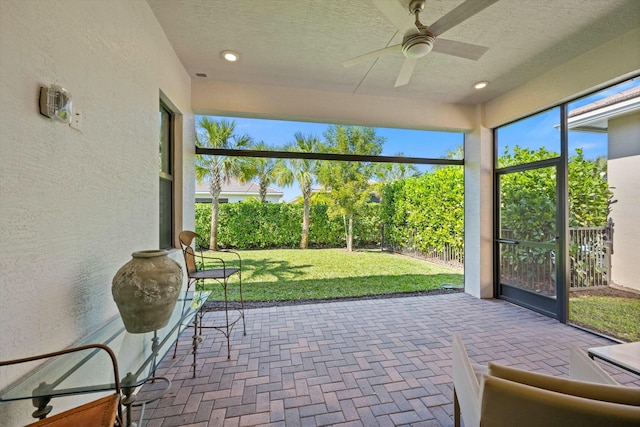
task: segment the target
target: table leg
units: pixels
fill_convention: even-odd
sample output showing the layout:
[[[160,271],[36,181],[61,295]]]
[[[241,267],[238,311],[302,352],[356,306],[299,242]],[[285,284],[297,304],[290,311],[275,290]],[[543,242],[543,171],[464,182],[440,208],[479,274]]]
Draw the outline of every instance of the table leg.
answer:
[[[159,339],[157,335],[157,330],[154,330],[154,335],[152,339],[152,352],[153,356],[152,367],[152,376],[155,377],[157,365],[157,354],[159,347]]]
[[[124,420],[126,427],[132,427],[132,405],[134,402],[136,396],[133,395],[135,388],[132,384],[136,383],[135,382],[135,377],[129,372],[121,382],[122,386],[122,392],[124,396],[121,402],[126,408],[126,421]]]
[[[38,409],[32,413],[32,418],[44,419],[52,410],[52,406],[48,405],[52,397],[44,394],[51,391],[51,386],[43,381],[34,391],[34,395],[39,395],[43,397],[32,398],[33,405]]]
[[[200,342],[202,342],[202,337],[198,333],[198,314],[194,318],[194,334],[192,338],[193,360],[192,367],[193,365],[193,378],[197,377],[196,376],[197,358],[197,350]]]

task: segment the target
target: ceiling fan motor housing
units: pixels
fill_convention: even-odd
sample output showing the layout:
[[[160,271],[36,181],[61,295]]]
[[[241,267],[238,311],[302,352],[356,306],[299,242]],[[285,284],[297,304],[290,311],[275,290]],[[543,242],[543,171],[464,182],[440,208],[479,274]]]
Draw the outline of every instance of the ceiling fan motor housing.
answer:
[[[432,50],[435,38],[432,34],[428,33],[407,35],[402,44],[402,49],[403,53],[406,57],[415,59],[423,57]]]

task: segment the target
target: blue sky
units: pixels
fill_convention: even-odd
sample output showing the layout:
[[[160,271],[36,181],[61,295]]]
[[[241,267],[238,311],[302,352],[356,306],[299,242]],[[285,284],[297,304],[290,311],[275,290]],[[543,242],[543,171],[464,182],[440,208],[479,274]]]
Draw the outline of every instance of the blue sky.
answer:
[[[549,110],[499,129],[498,134],[498,154],[503,153],[506,145],[511,149],[516,145],[536,150],[542,147],[559,154],[561,148],[560,131],[556,126],[560,123],[560,108]],[[569,131],[569,156],[575,153],[576,148],[581,148],[586,159],[592,159],[607,155],[607,134]]]
[[[385,138],[382,155],[393,156],[401,152],[406,156],[430,158],[444,158],[448,151],[454,150],[463,143],[464,135],[460,133],[383,128],[376,128],[376,134]],[[512,147],[517,144],[521,146],[535,149],[544,146],[548,149],[560,152],[560,133],[556,127],[560,119],[559,108],[555,108],[502,128],[499,132],[499,153],[506,144]],[[292,141],[295,133],[312,134],[322,138],[329,124],[244,118],[222,117],[213,116],[213,120],[222,119],[233,120],[236,124],[236,134],[249,134],[255,141],[263,141],[270,145],[281,146]],[[574,153],[576,148],[582,148],[586,158],[594,158],[607,155],[607,135],[581,132],[569,132],[569,147],[570,155]],[[640,86],[640,78],[636,78],[569,103],[569,111],[630,88]],[[284,200],[289,201],[300,194],[295,183],[292,187],[281,189],[284,193]],[[418,165],[419,169],[424,171],[427,167]]]
[[[448,150],[453,150],[463,143],[463,133],[425,131],[385,128],[376,128],[376,135],[384,137],[383,155],[392,156],[402,151],[406,156],[431,158],[443,158]],[[281,146],[293,141],[295,132],[301,132],[306,135],[313,134],[322,139],[324,132],[329,128],[330,124],[241,118],[210,117],[215,120],[222,119],[233,120],[236,124],[236,134],[247,134],[257,141],[261,140],[270,145]]]
[[[560,111],[558,107],[517,122],[499,129],[498,134],[498,152],[503,153],[505,144],[511,148],[517,144],[522,147],[536,149],[543,147],[559,153],[560,149],[560,132],[556,126],[560,123]],[[608,142],[606,133],[592,133],[569,131],[569,156],[575,153],[576,148],[581,148],[586,159],[594,159],[600,156],[606,156]],[[640,86],[640,77],[600,91],[572,102],[568,106],[569,111],[600,100],[615,94],[634,87]]]
[[[460,133],[428,131],[386,128],[376,128],[376,134],[385,138],[382,155],[393,156],[401,152],[406,156],[430,158],[444,158],[447,152],[454,150],[463,143],[464,135]],[[295,132],[301,132],[306,135],[313,134],[323,140],[323,134],[330,125],[315,123],[243,118],[222,117],[209,117],[213,120],[225,119],[234,121],[236,134],[246,134],[250,136],[256,141],[263,141],[269,145],[282,146],[293,141]],[[291,188],[280,188],[284,193],[284,200],[289,201],[301,194],[295,183]],[[423,172],[428,166],[416,165]],[[273,184],[272,187],[279,188]]]

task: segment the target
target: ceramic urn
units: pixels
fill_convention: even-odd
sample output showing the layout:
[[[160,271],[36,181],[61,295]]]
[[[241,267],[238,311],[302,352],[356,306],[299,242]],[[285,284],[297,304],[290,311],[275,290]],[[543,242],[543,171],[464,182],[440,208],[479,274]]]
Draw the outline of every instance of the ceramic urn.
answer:
[[[112,293],[126,329],[129,333],[144,333],[160,329],[167,324],[178,298],[183,282],[182,266],[168,256],[168,252],[164,250],[147,250],[133,253],[131,260],[121,267],[115,275],[112,282]]]

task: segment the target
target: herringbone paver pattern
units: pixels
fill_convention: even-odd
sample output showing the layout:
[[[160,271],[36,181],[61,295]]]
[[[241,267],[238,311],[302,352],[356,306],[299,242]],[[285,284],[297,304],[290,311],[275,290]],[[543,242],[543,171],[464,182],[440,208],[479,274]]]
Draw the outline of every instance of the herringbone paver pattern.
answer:
[[[568,374],[569,348],[576,346],[583,348],[611,343],[604,339],[500,300],[479,300],[465,294],[444,295],[355,301],[247,310],[247,336],[237,327],[233,334],[231,361],[226,358],[226,339],[215,330],[206,330],[198,353],[197,378],[192,378],[192,358],[188,354],[193,329],[187,330],[180,339],[178,359],[166,358],[157,374],[171,378],[172,386],[162,399],[148,405],[145,411],[145,425],[150,427],[187,426],[195,427],[272,425],[277,426],[452,426],[452,388],[450,374],[450,342],[453,331],[461,332],[471,358],[479,363],[491,360],[525,369],[563,376]],[[640,379],[611,366],[604,366],[622,383],[640,387]],[[142,397],[153,392],[154,385],[147,385],[141,393]],[[205,316],[216,316],[222,313],[210,313]]]

